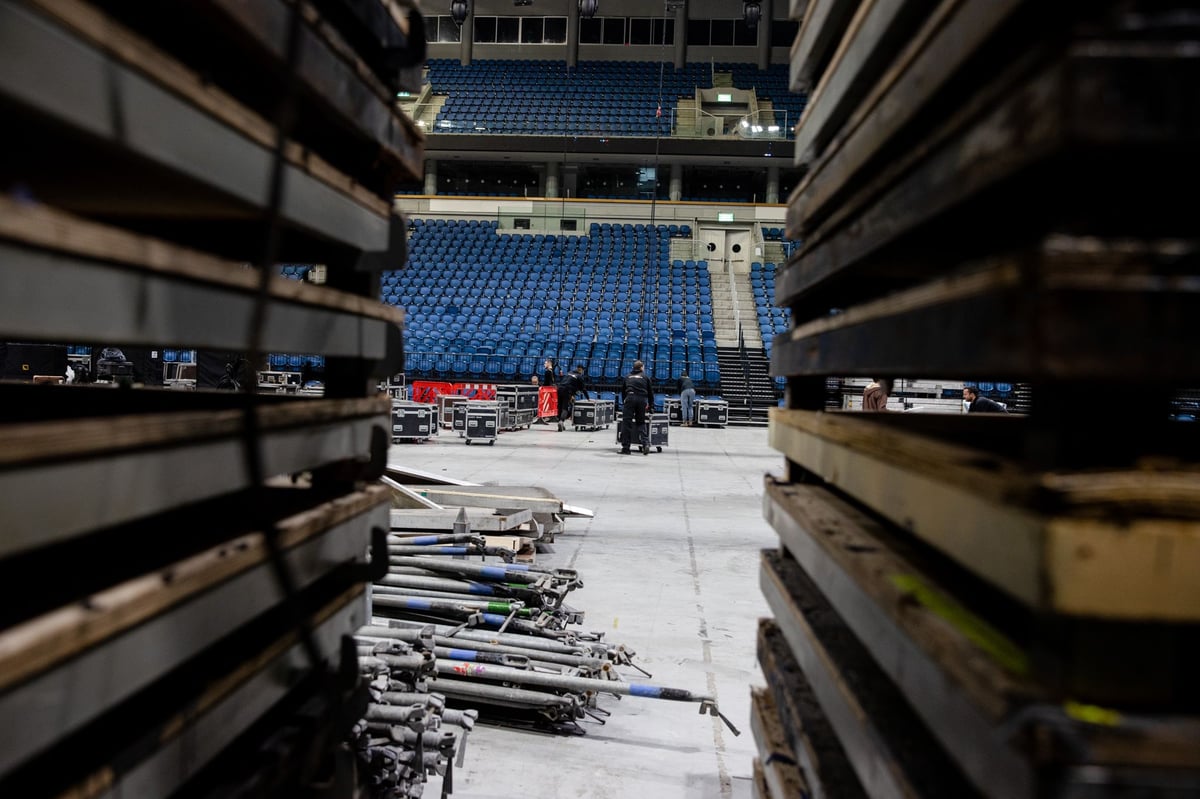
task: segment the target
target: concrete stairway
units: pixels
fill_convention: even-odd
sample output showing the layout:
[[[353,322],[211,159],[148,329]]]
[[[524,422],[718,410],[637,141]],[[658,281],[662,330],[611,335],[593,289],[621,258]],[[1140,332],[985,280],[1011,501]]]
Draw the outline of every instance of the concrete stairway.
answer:
[[[734,306],[733,292],[730,287],[728,272],[710,271],[713,308],[713,319],[715,338],[718,347],[737,347],[739,338],[738,333],[738,321]]]
[[[763,350],[763,343],[755,309],[755,301],[750,281],[749,273],[743,272],[734,273],[734,286],[736,294],[736,305],[740,319],[743,340],[748,350]]]
[[[674,135],[692,137],[697,136],[697,104],[695,99],[681,99],[676,103]]]

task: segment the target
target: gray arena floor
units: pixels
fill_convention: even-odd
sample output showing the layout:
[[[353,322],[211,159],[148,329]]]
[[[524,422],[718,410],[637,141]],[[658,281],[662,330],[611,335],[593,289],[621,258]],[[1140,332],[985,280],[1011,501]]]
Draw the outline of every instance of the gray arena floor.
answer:
[[[601,707],[613,712],[605,725],[585,721],[586,736],[568,737],[481,725],[469,736],[465,764],[455,775],[454,796],[472,799],[588,797],[593,798],[749,797],[754,742],[749,727],[749,689],[764,682],[755,659],[756,620],[767,613],[758,585],[758,552],[778,540],[761,515],[762,476],[783,471],[783,457],[769,448],[765,428],[671,428],[669,444],[662,453],[619,455],[613,428],[590,432],[536,425],[531,429],[501,435],[494,446],[469,445],[449,430],[427,443],[393,445],[389,462],[477,483],[539,485],[555,492],[566,502],[594,510],[594,519],[569,518],[567,531],[538,562],[578,568],[585,584],[568,602],[587,613],[585,628],[605,631],[606,639],[631,646],[654,683],[716,695],[722,710],[743,733],[737,738],[716,719],[698,715],[696,705],[634,698],[601,697]],[[430,784],[425,795],[439,796],[440,785]]]

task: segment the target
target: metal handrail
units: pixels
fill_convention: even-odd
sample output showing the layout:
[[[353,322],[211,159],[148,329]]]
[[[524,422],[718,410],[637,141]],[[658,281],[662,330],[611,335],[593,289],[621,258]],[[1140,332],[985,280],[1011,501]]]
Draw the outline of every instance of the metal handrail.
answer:
[[[544,354],[523,355],[429,351],[406,353],[406,374],[409,382],[415,379],[451,382],[483,382],[528,384],[533,375],[541,376]],[[671,393],[662,390],[674,385],[682,371],[686,370],[700,388],[716,388],[720,381],[708,381],[704,359],[643,359],[646,372],[658,393]],[[568,366],[583,365],[589,390],[597,390],[595,386],[614,386],[629,370],[635,357],[574,357],[561,351],[553,360]],[[660,367],[664,367],[667,377],[661,377]]]

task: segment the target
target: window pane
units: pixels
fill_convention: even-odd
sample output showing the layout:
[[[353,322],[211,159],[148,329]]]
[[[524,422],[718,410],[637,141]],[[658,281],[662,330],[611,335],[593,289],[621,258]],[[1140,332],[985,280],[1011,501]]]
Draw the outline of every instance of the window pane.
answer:
[[[580,18],[580,30],[579,39],[581,44],[600,44],[603,24],[602,18],[594,18],[588,19]]]
[[[651,37],[652,31],[651,20],[647,18],[631,18],[629,21],[629,43],[632,45],[648,45],[652,43]]]
[[[461,29],[454,22],[451,16],[439,16],[437,19],[437,37],[436,41],[441,42],[457,43],[461,41]]]
[[[520,18],[516,17],[497,17],[496,39],[497,43],[510,44],[514,44],[520,42]]]
[[[476,17],[474,23],[474,34],[473,41],[477,43],[494,43],[496,35],[496,16],[486,17]]]
[[[771,47],[791,47],[799,31],[799,22],[788,20],[777,20],[772,22],[771,37]]]
[[[687,32],[687,42],[688,46],[707,46],[709,43],[709,20],[705,19],[694,19],[688,21]]]
[[[566,17],[549,17],[545,18],[544,37],[544,43],[566,43]]]
[[[674,19],[653,19],[653,26],[652,43],[662,45],[662,44],[671,45],[674,43]],[[664,27],[665,29],[665,42],[664,39]]]
[[[625,43],[625,26],[626,20],[622,17],[609,17],[604,19],[604,29],[603,40],[605,44],[621,44]]]
[[[733,44],[733,20],[715,19],[711,21],[710,43],[714,46],[729,46]]]
[[[766,24],[766,22],[760,22],[759,25],[752,29],[747,26],[744,20],[736,20],[734,31],[734,44],[741,46],[753,46],[757,44],[759,27]]]
[[[543,27],[544,23],[542,18],[528,17],[521,19],[521,43],[539,44],[543,42]]]

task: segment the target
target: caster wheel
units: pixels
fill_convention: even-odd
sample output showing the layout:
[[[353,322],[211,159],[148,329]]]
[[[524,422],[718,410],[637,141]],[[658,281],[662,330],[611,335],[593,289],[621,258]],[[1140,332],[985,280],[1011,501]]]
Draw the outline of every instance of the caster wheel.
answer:
[[[470,440],[466,440],[465,444],[469,446],[471,443],[471,441]]]
[[[493,440],[489,442],[489,446],[494,446],[495,442],[495,440]]]
[[[663,450],[661,446],[657,446],[656,449],[658,453],[661,453]]]

